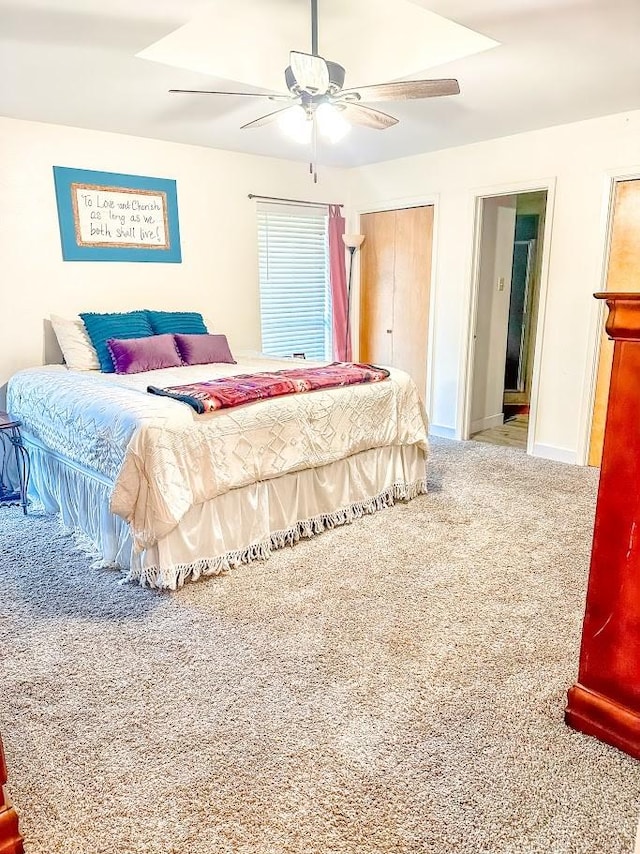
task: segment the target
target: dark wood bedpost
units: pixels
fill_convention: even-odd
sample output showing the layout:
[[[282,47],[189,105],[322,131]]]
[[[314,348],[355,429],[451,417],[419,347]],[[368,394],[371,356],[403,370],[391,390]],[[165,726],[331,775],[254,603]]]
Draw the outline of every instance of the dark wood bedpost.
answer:
[[[595,298],[606,300],[610,311],[605,330],[615,342],[590,569],[581,645],[578,680],[569,691],[565,719],[570,726],[600,739],[640,759],[640,293],[598,293]]]
[[[0,854],[23,854],[23,841],[18,829],[18,817],[15,810],[5,796],[4,787],[7,780],[7,773],[2,743],[0,738]]]

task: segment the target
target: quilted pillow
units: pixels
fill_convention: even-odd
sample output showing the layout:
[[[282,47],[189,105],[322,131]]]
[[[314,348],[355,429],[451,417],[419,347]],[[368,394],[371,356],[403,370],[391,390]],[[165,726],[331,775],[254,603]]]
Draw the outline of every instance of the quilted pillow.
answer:
[[[114,364],[107,345],[107,339],[128,339],[148,337],[154,334],[144,310],[125,313],[84,313],[80,314],[92,343],[96,350],[101,370],[105,372],[114,372]]]
[[[191,335],[175,334],[174,337],[177,349],[184,364],[189,365],[216,363],[224,363],[237,364],[230,351],[226,336],[222,334],[197,334]]]
[[[129,374],[155,370],[163,368],[182,366],[182,362],[172,335],[165,334],[148,337],[129,339],[108,339],[106,343],[108,348],[117,374]]]
[[[85,371],[90,370],[99,370],[100,366],[96,351],[89,338],[83,321],[77,317],[68,319],[55,315],[51,315],[50,320],[66,365],[72,369]]]
[[[203,319],[202,314],[195,312],[179,312],[157,311],[147,310],[148,319],[154,334],[207,334],[208,331]]]

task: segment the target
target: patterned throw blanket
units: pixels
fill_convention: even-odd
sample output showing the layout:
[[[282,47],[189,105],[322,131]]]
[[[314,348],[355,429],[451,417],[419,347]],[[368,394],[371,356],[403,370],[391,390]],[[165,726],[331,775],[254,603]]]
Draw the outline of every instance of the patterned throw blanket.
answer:
[[[233,376],[185,385],[163,388],[148,386],[147,391],[153,394],[166,396],[188,404],[199,414],[234,407],[259,400],[321,389],[326,389],[357,384],[379,382],[389,377],[389,372],[385,369],[366,364],[335,362],[325,367],[290,369]]]

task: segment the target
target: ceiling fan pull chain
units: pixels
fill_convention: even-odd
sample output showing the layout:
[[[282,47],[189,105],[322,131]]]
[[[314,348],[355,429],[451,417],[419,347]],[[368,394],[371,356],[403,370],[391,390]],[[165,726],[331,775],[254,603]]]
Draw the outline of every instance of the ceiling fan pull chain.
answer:
[[[312,136],[311,140],[312,150],[312,171],[314,184],[318,183],[317,166],[317,141],[318,137],[317,130],[317,122],[315,112],[311,118],[312,124]]]

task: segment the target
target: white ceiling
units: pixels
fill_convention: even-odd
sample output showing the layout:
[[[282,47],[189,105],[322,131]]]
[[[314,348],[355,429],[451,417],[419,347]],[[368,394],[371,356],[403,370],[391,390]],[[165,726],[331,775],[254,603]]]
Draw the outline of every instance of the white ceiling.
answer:
[[[640,107],[640,0],[413,0],[416,4],[499,42],[497,47],[430,68],[427,77],[458,77],[462,95],[418,102],[384,103],[381,108],[401,118],[399,125],[384,131],[357,128],[340,144],[322,149],[319,160],[327,164],[349,166],[389,159]],[[234,82],[144,59],[136,55],[201,14],[203,5],[234,8],[234,0],[109,0],[108,4],[95,0],[0,0],[0,115],[126,133],[134,135],[301,160],[309,159],[306,150],[284,139],[277,126],[241,131],[238,126],[269,111],[272,103],[261,99],[168,95],[168,88],[234,88]],[[288,24],[281,11],[283,2],[306,8],[309,0],[253,0],[264,11],[271,2],[275,11],[264,43],[281,43]],[[399,52],[391,24],[402,0],[386,0],[390,23],[389,52]],[[320,0],[320,50],[322,54],[323,4]],[[329,56],[348,66],[344,56]],[[289,56],[280,57],[283,70]],[[376,67],[389,70],[382,60]],[[263,23],[252,32],[265,30]]]

